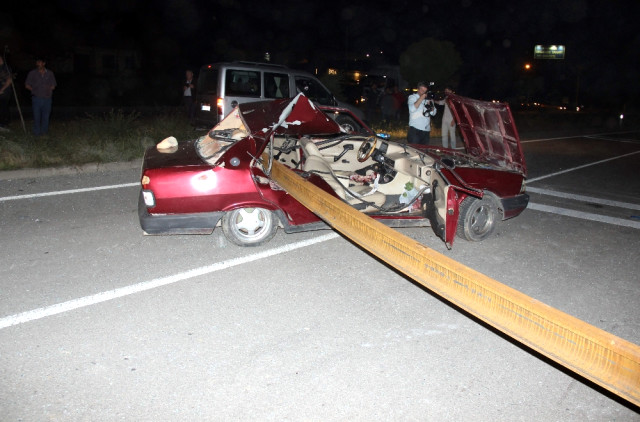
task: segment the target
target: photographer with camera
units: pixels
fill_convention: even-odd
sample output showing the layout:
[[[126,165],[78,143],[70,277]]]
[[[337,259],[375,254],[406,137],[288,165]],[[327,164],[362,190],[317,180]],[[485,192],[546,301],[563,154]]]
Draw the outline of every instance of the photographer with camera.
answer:
[[[433,94],[429,90],[429,86],[424,82],[417,83],[417,92],[408,97],[409,121],[409,127],[407,140],[409,144],[417,144],[428,145],[430,140],[431,122],[431,117],[435,116],[437,112],[433,98]]]

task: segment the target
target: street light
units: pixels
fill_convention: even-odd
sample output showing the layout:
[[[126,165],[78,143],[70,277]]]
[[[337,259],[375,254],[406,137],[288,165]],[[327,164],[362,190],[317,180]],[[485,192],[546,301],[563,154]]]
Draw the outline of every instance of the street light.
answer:
[[[522,76],[524,76],[526,103],[528,104],[530,100],[531,90],[531,76],[532,75],[528,74],[532,67],[530,63],[526,63],[524,64],[524,68],[525,74]]]

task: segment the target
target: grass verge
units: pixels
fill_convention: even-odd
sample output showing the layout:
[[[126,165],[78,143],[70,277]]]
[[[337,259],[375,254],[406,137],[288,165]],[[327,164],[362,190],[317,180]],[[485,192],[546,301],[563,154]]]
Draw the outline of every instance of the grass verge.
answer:
[[[144,116],[136,112],[125,112],[115,109],[103,114],[92,114],[66,121],[51,121],[49,135],[37,137],[29,133],[25,134],[20,121],[13,122],[7,131],[0,132],[0,170],[11,170],[25,168],[36,168],[127,161],[142,157],[145,148],[158,142],[168,136],[174,136],[179,139],[193,138],[198,135],[181,112],[165,112],[152,116]],[[31,132],[28,125],[26,131]]]

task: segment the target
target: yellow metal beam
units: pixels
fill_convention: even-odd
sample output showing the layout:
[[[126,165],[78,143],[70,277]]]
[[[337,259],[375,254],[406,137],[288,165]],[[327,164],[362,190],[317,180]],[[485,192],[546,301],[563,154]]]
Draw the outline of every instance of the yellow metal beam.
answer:
[[[549,306],[436,252],[365,215],[302,178],[280,163],[274,162],[271,177],[296,199],[341,233],[425,287],[520,342],[632,403],[640,406],[640,346],[627,341]],[[269,159],[263,154],[264,163]]]

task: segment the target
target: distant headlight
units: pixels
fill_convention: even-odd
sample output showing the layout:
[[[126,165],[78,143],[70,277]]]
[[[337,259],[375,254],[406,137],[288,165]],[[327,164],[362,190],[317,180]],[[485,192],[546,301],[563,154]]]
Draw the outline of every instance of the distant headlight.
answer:
[[[155,199],[154,195],[152,191],[144,190],[142,192],[144,201],[146,206],[149,207],[154,207],[155,205]]]

